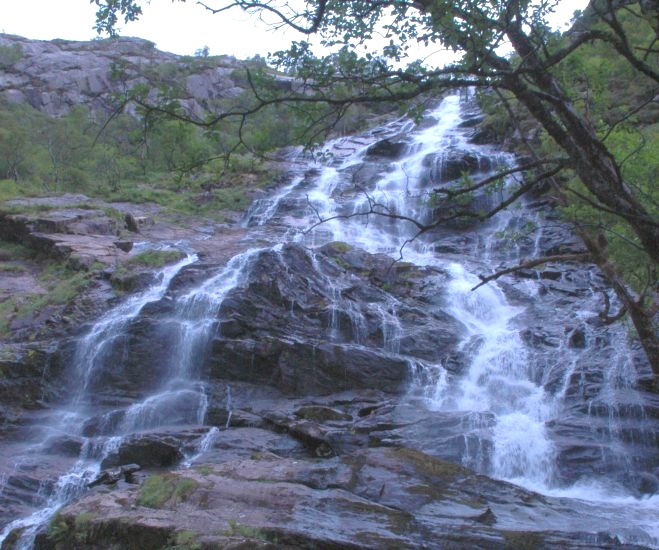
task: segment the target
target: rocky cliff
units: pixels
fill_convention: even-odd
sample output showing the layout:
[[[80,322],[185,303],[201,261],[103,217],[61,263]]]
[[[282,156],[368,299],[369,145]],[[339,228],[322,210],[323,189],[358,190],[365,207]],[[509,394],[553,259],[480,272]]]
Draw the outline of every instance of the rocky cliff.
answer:
[[[365,199],[393,197],[387,207],[424,215],[431,207],[422,189],[457,181],[464,172],[479,176],[501,167],[501,153],[469,142],[476,137],[469,124],[458,125],[475,109],[456,95],[418,127],[403,120],[334,144],[325,166],[301,156],[283,180],[238,223],[221,224],[201,219],[166,220],[157,206],[96,201],[80,195],[9,202],[0,218],[2,236],[39,253],[26,259],[8,255],[3,276],[5,298],[18,293],[14,274],[38,294],[52,296],[57,288],[36,275],[36,262],[59,263],[71,280],[82,272],[85,287],[43,311],[19,308],[8,315],[11,341],[2,357],[3,442],[0,451],[1,548],[77,548],[481,548],[485,549],[657,547],[653,504],[657,491],[657,398],[641,389],[650,369],[619,327],[608,327],[595,316],[599,300],[592,289],[608,291],[594,270],[565,262],[524,271],[473,294],[476,275],[520,256],[577,249],[578,244],[541,196],[496,222],[453,224],[414,242],[391,218],[354,216]],[[589,501],[544,495],[495,477],[577,490],[574,481],[606,480],[627,496]],[[137,263],[141,250],[177,249],[158,266]],[[393,260],[404,240],[413,263]],[[530,218],[539,224],[536,234],[520,232]],[[493,238],[505,232],[522,233],[515,239]],[[478,196],[474,209],[493,198]],[[318,218],[346,217],[317,225]]]
[[[212,109],[215,101],[239,95],[244,89],[241,83],[241,63],[231,56],[183,57],[157,50],[151,42],[141,39],[123,37],[85,42],[60,40],[48,41],[30,40],[16,36],[0,34],[0,96],[14,103],[27,103],[39,110],[53,116],[61,116],[77,105],[88,105],[96,110],[111,111],[128,91],[139,85],[147,85],[151,90],[151,100],[155,97],[158,88],[167,87],[181,100],[181,105],[189,114],[202,115],[205,109]]]

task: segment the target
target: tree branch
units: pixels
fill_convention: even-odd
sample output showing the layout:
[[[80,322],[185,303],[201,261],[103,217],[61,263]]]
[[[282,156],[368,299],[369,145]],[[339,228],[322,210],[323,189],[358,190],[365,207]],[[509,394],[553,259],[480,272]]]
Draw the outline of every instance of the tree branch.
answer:
[[[585,251],[580,253],[575,253],[554,255],[537,258],[523,262],[513,267],[502,269],[488,276],[479,275],[480,283],[471,289],[473,291],[484,285],[505,275],[524,269],[526,269],[552,262],[565,262],[569,261],[592,262],[592,256]]]

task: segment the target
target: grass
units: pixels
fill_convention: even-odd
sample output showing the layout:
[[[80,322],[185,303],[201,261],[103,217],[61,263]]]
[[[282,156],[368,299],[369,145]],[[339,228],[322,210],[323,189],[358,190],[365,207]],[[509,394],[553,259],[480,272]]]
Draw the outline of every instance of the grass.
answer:
[[[0,261],[0,272],[10,273],[17,273],[25,271],[24,266],[12,262]]]
[[[172,496],[174,489],[174,484],[172,480],[163,476],[155,475],[148,478],[144,483],[140,490],[137,500],[137,505],[152,508],[162,508],[165,503]]]
[[[342,241],[334,241],[327,246],[329,246],[337,252],[340,253],[344,253],[352,249],[351,245]]]
[[[265,541],[269,540],[267,533],[263,530],[258,528],[238,523],[234,520],[229,520],[229,529],[224,532],[225,535],[230,536],[238,536]]]
[[[160,268],[167,264],[175,262],[182,258],[184,254],[182,252],[174,250],[149,250],[136,255],[128,259],[126,263],[133,266],[156,268]]]
[[[29,196],[33,194],[35,190],[29,184],[27,185],[22,180],[20,183],[10,179],[0,179],[0,202],[19,197]]]
[[[30,259],[34,257],[34,252],[30,249],[20,244],[0,240],[0,261],[5,261],[25,259]]]
[[[75,537],[76,541],[82,544],[86,542],[90,534],[91,523],[95,516],[95,514],[91,512],[84,512],[77,515],[74,519],[75,533]]]
[[[202,547],[198,540],[198,534],[191,530],[184,529],[176,532],[171,543],[162,550],[201,550]]]
[[[49,306],[63,306],[75,299],[91,282],[93,272],[72,270],[61,262],[48,265],[38,277],[38,281],[46,292],[40,293],[16,293],[0,304],[0,336],[5,336],[9,333],[9,329],[12,319],[26,317],[33,315]],[[20,248],[16,249],[20,252]]]
[[[181,478],[177,480],[171,476],[155,475],[148,478],[141,488],[137,498],[137,505],[157,509],[163,508],[166,503],[171,500],[173,504],[186,500],[197,488],[198,484],[195,480],[188,478]]]
[[[503,531],[505,541],[504,550],[534,550],[538,548],[542,548],[544,544],[544,538],[541,533],[518,531]]]
[[[49,523],[48,532],[49,537],[56,542],[60,542],[68,536],[70,530],[70,526],[58,511],[51,519]]]
[[[174,184],[170,178],[165,181],[156,180],[151,182],[126,182],[116,191],[100,189],[98,196],[110,201],[138,203],[156,203],[169,213],[190,214],[214,218],[221,217],[222,210],[244,210],[249,206],[250,202],[247,192],[250,187],[260,187],[259,183],[248,185],[238,184],[225,187],[214,187],[210,192],[204,192],[198,181],[188,186],[178,186],[171,188]]]

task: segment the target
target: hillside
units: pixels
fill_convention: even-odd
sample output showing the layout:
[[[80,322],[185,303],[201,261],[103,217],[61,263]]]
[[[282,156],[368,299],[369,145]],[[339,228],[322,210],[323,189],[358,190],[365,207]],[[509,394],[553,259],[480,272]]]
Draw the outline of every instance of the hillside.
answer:
[[[121,37],[83,42],[61,40],[49,41],[32,40],[0,33],[0,97],[13,103],[26,104],[46,114],[59,117],[69,114],[74,107],[86,105],[93,111],[110,113],[116,108],[118,97],[138,85],[148,85],[151,89],[151,98],[155,99],[158,89],[164,85],[176,87],[187,112],[203,117],[207,109],[212,110],[217,100],[236,97],[244,91],[243,63],[230,56],[196,57],[183,57],[157,50],[153,43],[142,39]]]

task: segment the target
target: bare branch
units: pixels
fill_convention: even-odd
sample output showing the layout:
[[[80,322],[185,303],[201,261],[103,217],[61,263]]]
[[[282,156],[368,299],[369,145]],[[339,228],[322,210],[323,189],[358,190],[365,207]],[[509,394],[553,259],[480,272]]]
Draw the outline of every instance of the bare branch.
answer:
[[[597,315],[603,323],[607,325],[611,324],[621,319],[627,314],[627,308],[624,304],[617,313],[611,316],[609,314],[611,306],[610,299],[606,291],[601,291],[604,299],[605,305],[604,304],[605,309]]]
[[[318,0],[316,10],[309,26],[302,26],[295,22],[296,19],[301,19],[303,15],[296,13],[292,16],[288,16],[268,2],[249,2],[239,0],[221,8],[213,8],[200,1],[196,3],[214,14],[227,11],[233,8],[238,7],[247,12],[251,10],[265,11],[271,13],[277,17],[280,21],[279,25],[289,26],[300,33],[307,34],[312,34],[318,31],[325,15],[327,4],[327,0]]]
[[[434,188],[434,193],[445,195],[450,198],[469,193],[475,191],[500,180],[510,175],[542,166],[548,164],[558,164],[561,168],[566,167],[566,159],[562,158],[552,158],[548,159],[541,159],[498,172],[494,175],[486,178],[473,185],[456,189],[454,188]]]
[[[488,276],[479,275],[480,283],[471,289],[473,291],[490,282],[499,278],[504,275],[552,262],[565,262],[569,261],[592,262],[592,256],[585,251],[580,253],[575,253],[554,255],[537,258],[523,262],[513,267],[502,269]]]

